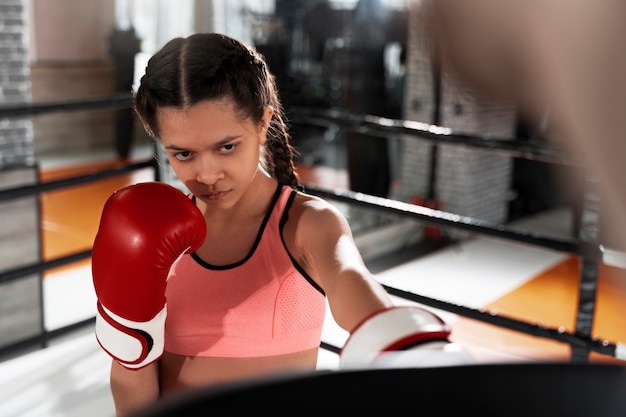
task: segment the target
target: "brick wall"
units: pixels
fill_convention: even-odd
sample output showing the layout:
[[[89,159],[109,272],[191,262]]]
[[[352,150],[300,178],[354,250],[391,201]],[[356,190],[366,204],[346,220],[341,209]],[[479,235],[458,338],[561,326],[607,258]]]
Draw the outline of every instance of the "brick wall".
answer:
[[[40,261],[40,234],[37,196],[29,196],[0,202],[0,257],[0,274],[18,268],[33,264]],[[42,313],[42,306],[41,275],[37,273],[32,273],[17,279],[0,283],[0,347],[19,341],[27,337],[39,334],[43,328]],[[32,167],[14,167],[0,170],[0,190],[16,188],[22,186],[31,185],[37,181],[37,171]]]
[[[444,210],[488,221],[500,223],[507,219],[509,191],[512,173],[512,159],[508,157],[453,145],[438,145],[437,174],[435,182],[435,191],[438,199],[442,201]],[[511,138],[515,135],[516,111],[509,103],[486,103],[477,100],[471,91],[465,90],[443,67],[442,74],[440,125],[451,128],[456,132],[485,137]],[[431,40],[423,29],[418,11],[414,7],[411,12],[407,50],[407,75],[403,114],[406,119],[427,123],[433,123],[435,96],[430,55]],[[401,177],[402,187],[398,197],[406,201],[413,196],[424,196],[428,189],[431,151],[433,147],[429,142],[412,139],[403,139],[403,145]]]
[[[23,0],[0,0],[0,103],[5,104],[23,103],[30,101],[31,88],[28,55],[28,41],[26,19]],[[34,163],[33,137],[32,120],[27,116],[26,118],[0,119],[0,168],[31,165]]]
[[[0,0],[0,105],[31,102],[31,89],[29,69],[27,27],[24,0]],[[28,196],[20,198],[0,201],[0,273],[40,261],[40,238],[38,196]],[[40,274],[34,273],[19,279],[0,283],[0,347],[40,333],[42,329],[41,279]],[[0,118],[0,190],[32,185],[38,181],[37,169],[34,162],[32,121],[28,116],[18,118]]]

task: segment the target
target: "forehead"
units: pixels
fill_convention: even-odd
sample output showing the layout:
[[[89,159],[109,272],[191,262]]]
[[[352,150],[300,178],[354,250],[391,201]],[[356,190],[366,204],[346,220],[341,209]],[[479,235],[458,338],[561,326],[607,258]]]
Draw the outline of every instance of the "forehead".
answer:
[[[242,124],[248,120],[240,116],[231,100],[211,100],[209,101],[203,101],[188,107],[183,108],[175,107],[167,107],[159,108],[157,112],[157,119],[161,133],[173,129],[182,128],[189,129],[198,126],[211,126],[213,129],[223,125]]]
[[[233,119],[239,118],[234,102],[229,99],[220,99],[218,100],[210,100],[202,101],[193,105],[185,107],[158,107],[156,116],[159,122],[166,122],[189,121],[197,118],[202,119],[214,117]]]
[[[254,124],[250,118],[242,119],[237,112],[232,100],[222,99],[201,102],[187,108],[169,107],[158,108],[157,117],[160,139],[166,145],[170,144],[185,145],[189,142],[204,141],[208,140],[219,141],[227,137],[238,136],[254,132]]]

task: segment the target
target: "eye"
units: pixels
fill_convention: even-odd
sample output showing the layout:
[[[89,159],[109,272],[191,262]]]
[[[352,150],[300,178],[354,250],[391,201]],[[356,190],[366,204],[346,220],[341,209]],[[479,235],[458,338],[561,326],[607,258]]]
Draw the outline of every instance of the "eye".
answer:
[[[192,152],[188,151],[182,151],[178,152],[175,152],[173,156],[177,159],[181,161],[184,161],[190,158],[192,154]]]
[[[225,154],[232,153],[238,146],[238,144],[232,143],[224,145],[219,149],[221,153],[227,153]]]

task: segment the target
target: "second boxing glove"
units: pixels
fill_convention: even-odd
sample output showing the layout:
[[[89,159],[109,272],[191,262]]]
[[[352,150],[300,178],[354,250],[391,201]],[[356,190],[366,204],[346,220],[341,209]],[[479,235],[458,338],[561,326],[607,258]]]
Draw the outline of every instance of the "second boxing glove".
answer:
[[[105,351],[123,366],[130,369],[139,369],[159,359],[163,352],[166,309],[165,288],[169,270],[176,259],[185,253],[197,250],[204,241],[206,233],[204,217],[192,201],[179,190],[165,183],[147,182],[129,186],[113,193],[104,206],[92,253],[92,270],[94,287],[98,299],[95,331],[98,342]]]
[[[449,341],[450,331],[449,327],[440,317],[425,309],[415,306],[402,306],[381,310],[362,322],[351,334],[340,353],[341,366],[347,368],[356,367],[421,366],[427,366],[460,364],[472,362],[471,358],[457,345]]]

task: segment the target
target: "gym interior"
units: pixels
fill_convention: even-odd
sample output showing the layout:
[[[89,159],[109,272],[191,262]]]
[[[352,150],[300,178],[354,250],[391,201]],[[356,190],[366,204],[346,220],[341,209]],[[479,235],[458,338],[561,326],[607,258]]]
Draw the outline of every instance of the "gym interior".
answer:
[[[626,374],[622,369],[626,359],[626,246],[612,222],[623,220],[600,203],[596,179],[551,122],[549,105],[537,120],[526,119],[512,100],[484,100],[465,87],[431,54],[431,41],[418,12],[420,0],[0,0],[0,217],[0,416],[114,416],[109,383],[110,358],[99,348],[93,333],[97,302],[91,275],[91,250],[104,203],[114,191],[138,182],[163,181],[181,189],[163,153],[134,117],[131,97],[149,57],[171,38],[199,32],[221,32],[254,45],[265,57],[276,79],[296,150],[297,170],[305,190],[332,202],[345,214],[366,264],[399,305],[417,305],[437,313],[449,324],[453,341],[466,349],[479,367],[447,369],[406,361],[400,369],[416,367],[432,381],[428,388],[483,405],[497,396],[509,399],[494,378],[502,378],[517,398],[543,397],[535,415],[553,414],[582,415],[589,409],[602,410],[597,415],[618,415],[626,409],[625,395],[611,395],[616,386],[626,388]],[[338,355],[348,336],[327,313],[317,367],[328,388],[351,382],[331,379],[339,369]],[[378,376],[385,389],[373,395],[392,395],[395,385],[400,396],[387,399],[406,408],[425,402],[399,386],[418,382],[400,371]],[[365,390],[374,390],[376,370],[362,380]],[[238,398],[261,402],[252,389]],[[545,397],[530,388],[543,379]],[[495,408],[469,408],[490,416]]]

